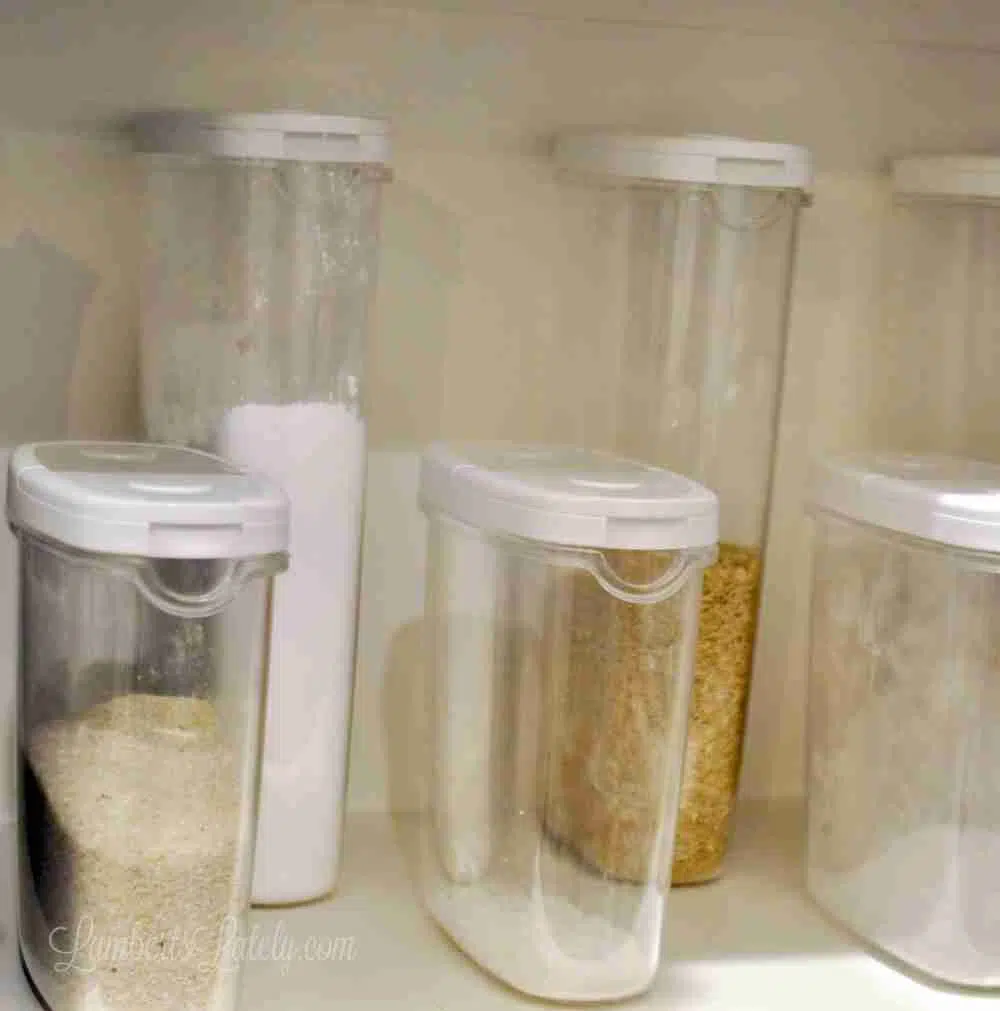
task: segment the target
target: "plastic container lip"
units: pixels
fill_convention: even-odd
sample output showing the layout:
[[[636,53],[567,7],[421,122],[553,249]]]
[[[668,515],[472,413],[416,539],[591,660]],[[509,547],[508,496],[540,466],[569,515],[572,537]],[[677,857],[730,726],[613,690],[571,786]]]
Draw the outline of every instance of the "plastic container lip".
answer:
[[[991,554],[1000,553],[1000,465],[942,455],[885,454],[871,453],[838,457],[819,462],[814,469],[810,499],[813,508],[901,534],[905,534],[946,547]]]
[[[207,453],[181,447],[139,443],[59,442],[21,445],[10,456],[7,489],[7,517],[13,527],[86,552],[158,558],[244,559],[285,553],[289,545],[289,503],[280,487]]]
[[[281,111],[251,114],[223,114],[190,110],[162,110],[138,115],[128,126],[135,150],[145,154],[182,155],[220,158],[351,164],[386,167],[390,157],[389,130],[385,120]]]
[[[420,477],[420,505],[426,513],[444,513],[474,528],[540,543],[580,548],[654,550],[711,548],[718,542],[718,500],[714,493],[695,482],[665,470],[608,454],[563,447],[521,446],[504,443],[450,445],[436,444],[424,453]]]
[[[809,150],[799,146],[759,142],[729,137],[706,135],[671,137],[611,132],[568,132],[556,136],[553,151],[555,162],[564,170],[592,178],[649,184],[670,184],[739,185],[769,190],[800,191],[808,203],[813,185],[813,161]]]
[[[963,202],[1000,201],[1000,157],[980,155],[948,155],[904,158],[893,161],[891,171],[892,186],[896,195]]]

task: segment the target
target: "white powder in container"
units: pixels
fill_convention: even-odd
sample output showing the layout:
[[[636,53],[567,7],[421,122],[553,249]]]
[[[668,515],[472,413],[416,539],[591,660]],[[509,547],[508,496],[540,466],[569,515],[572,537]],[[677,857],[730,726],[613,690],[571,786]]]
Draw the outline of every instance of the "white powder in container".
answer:
[[[339,867],[353,677],[359,559],[365,467],[365,428],[363,420],[341,403],[303,402],[281,405],[245,404],[229,410],[222,420],[214,448],[221,455],[279,482],[289,496],[291,508],[290,569],[275,581],[268,693],[257,841],[252,898],[256,904],[284,904],[312,900],[332,891]]]
[[[807,884],[813,897],[845,926],[915,969],[953,984],[994,989],[1000,987],[1000,914],[996,902],[998,887],[986,876],[976,882],[972,873],[977,857],[983,866],[998,866],[1000,855],[1000,833],[968,827],[938,825],[919,829],[900,837],[853,868],[838,871],[810,865]]]
[[[883,537],[862,526],[826,522],[820,528],[815,565],[811,654],[807,885],[818,904],[857,935],[917,972],[947,984],[996,990],[1000,985],[1000,780],[1000,681],[997,621],[1000,584],[992,571],[946,552]]]
[[[430,913],[461,948],[483,968],[523,993],[549,1000],[587,1002],[620,999],[646,990],[656,975],[660,952],[665,897],[655,884],[644,887],[597,877],[574,857],[541,835],[529,816],[500,846],[486,876],[473,883],[460,884],[440,875],[425,895]]]
[[[441,532],[438,592],[444,597],[440,605],[450,617],[435,628],[435,646],[443,687],[436,693],[438,738],[436,751],[435,806],[442,860],[449,876],[455,881],[472,881],[481,876],[488,865],[491,841],[491,749],[495,714],[491,687],[501,632],[496,600],[499,565],[496,550],[481,538],[458,528],[446,528]]]

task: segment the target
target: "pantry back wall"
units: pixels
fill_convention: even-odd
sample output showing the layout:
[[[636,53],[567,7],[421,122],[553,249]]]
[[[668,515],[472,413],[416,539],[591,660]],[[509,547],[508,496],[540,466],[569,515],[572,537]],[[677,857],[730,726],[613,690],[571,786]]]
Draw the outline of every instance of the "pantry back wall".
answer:
[[[802,510],[806,463],[814,451],[873,444],[871,402],[890,377],[893,348],[879,347],[879,268],[889,195],[879,173],[889,155],[921,150],[986,149],[1000,138],[1000,121],[989,98],[1000,90],[999,32],[989,33],[989,4],[923,4],[919,12],[896,0],[846,7],[828,0],[798,3],[795,18],[773,17],[770,4],[635,4],[603,6],[596,0],[526,0],[516,7],[483,1],[274,5],[252,0],[170,5],[116,0],[30,18],[13,2],[0,20],[0,251],[30,248],[35,263],[59,265],[44,304],[54,323],[41,335],[23,322],[0,330],[1,359],[32,376],[48,376],[54,360],[66,365],[64,390],[44,379],[52,410],[41,417],[77,435],[131,435],[138,424],[136,370],[139,179],[129,161],[95,130],[135,105],[289,106],[389,115],[395,125],[394,180],[386,189],[382,266],[368,364],[371,457],[351,797],[354,808],[411,807],[419,800],[408,756],[420,743],[412,702],[419,685],[418,653],[424,530],[414,502],[417,450],[432,438],[503,438],[608,444],[619,347],[603,324],[600,278],[606,269],[591,203],[554,179],[542,142],[558,126],[611,124],[674,132],[724,132],[811,145],[821,166],[813,206],[804,213],[794,297],[760,643],[744,787],[753,794],[792,794],[801,786],[809,527]],[[9,622],[3,633],[0,704],[9,734],[13,644]],[[0,438],[19,439],[20,405],[0,399]],[[9,303],[16,284],[0,257],[0,292]],[[8,808],[11,770],[0,766]]]

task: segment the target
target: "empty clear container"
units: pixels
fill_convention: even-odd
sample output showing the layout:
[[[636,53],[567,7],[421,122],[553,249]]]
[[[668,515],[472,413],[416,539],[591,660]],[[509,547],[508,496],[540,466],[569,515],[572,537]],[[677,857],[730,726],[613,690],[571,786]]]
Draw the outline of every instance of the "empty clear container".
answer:
[[[816,528],[812,605],[808,738],[808,890],[822,907],[853,932],[909,970],[952,985],[1000,988],[1000,647],[1000,467],[947,457],[874,454],[828,461],[819,468],[813,494]]]
[[[1000,157],[968,156],[937,156],[900,159],[893,164],[891,178],[893,199],[886,232],[883,332],[872,343],[876,385],[891,387],[892,395],[875,399],[873,423],[884,448],[910,452],[935,452],[1000,461],[996,437],[996,395],[994,378],[1000,371],[1000,344],[996,339],[1000,314]]]
[[[739,777],[756,627],[785,349],[787,313],[800,209],[807,203],[812,174],[810,154],[802,148],[717,137],[668,138],[584,133],[559,137],[554,154],[567,179],[582,182],[593,194],[596,232],[607,245],[605,274],[594,279],[608,308],[605,329],[620,341],[620,375],[607,384],[615,405],[615,450],[689,476],[715,490],[721,502],[719,560],[705,575],[688,752],[673,873],[674,883],[693,883],[715,878],[722,869]]]
[[[104,443],[50,443],[19,447],[9,462],[7,513],[19,543],[20,570],[18,730],[19,939],[23,962],[36,992],[52,1011],[232,1011],[237,1003],[253,858],[271,577],[285,567],[289,509],[281,489],[204,453],[152,445]]]
[[[427,587],[429,790],[422,831],[422,884],[430,914],[477,963],[522,992],[553,1000],[586,1001],[625,997],[648,988],[659,964],[684,751],[702,571],[715,557],[718,506],[711,491],[669,472],[603,454],[572,450],[486,445],[431,448],[423,459],[420,500],[430,522]]]
[[[382,121],[291,113],[227,116],[182,112],[141,116],[134,127],[146,174],[141,306],[141,384],[143,417],[148,438],[209,449],[280,482],[291,500],[291,567],[275,591],[258,847],[253,894],[256,903],[279,904],[317,899],[333,890],[339,872],[350,722],[366,456],[363,369],[378,258],[380,205],[389,152],[387,129]]]

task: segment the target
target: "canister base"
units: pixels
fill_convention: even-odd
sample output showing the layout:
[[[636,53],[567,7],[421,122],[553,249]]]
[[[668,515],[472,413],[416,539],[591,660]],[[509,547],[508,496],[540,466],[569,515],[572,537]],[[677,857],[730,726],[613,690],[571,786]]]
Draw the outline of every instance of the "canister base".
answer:
[[[613,991],[592,996],[577,991],[560,988],[546,989],[518,983],[516,973],[500,970],[489,957],[484,957],[477,947],[466,943],[444,923],[434,910],[430,909],[430,918],[439,932],[450,945],[473,963],[478,970],[520,998],[527,998],[534,1001],[544,1001],[559,1005],[598,1007],[609,1004],[615,1004],[642,996],[651,988],[655,979],[655,971],[644,981],[633,986],[618,988]]]
[[[682,887],[702,885],[711,883],[718,880],[723,874],[723,866],[719,865],[706,872],[685,874],[674,874],[671,880],[671,887]]]
[[[25,979],[35,999],[45,1011],[55,1011],[42,994],[33,977],[27,963],[21,944],[19,942],[18,949],[19,962]]]
[[[983,998],[994,997],[1000,994],[1000,982],[989,981],[981,983],[966,982],[945,978],[917,965],[891,950],[874,941],[847,918],[828,906],[824,900],[807,889],[806,894],[813,907],[827,923],[850,938],[872,959],[885,965],[901,975],[923,986],[941,993]]]

